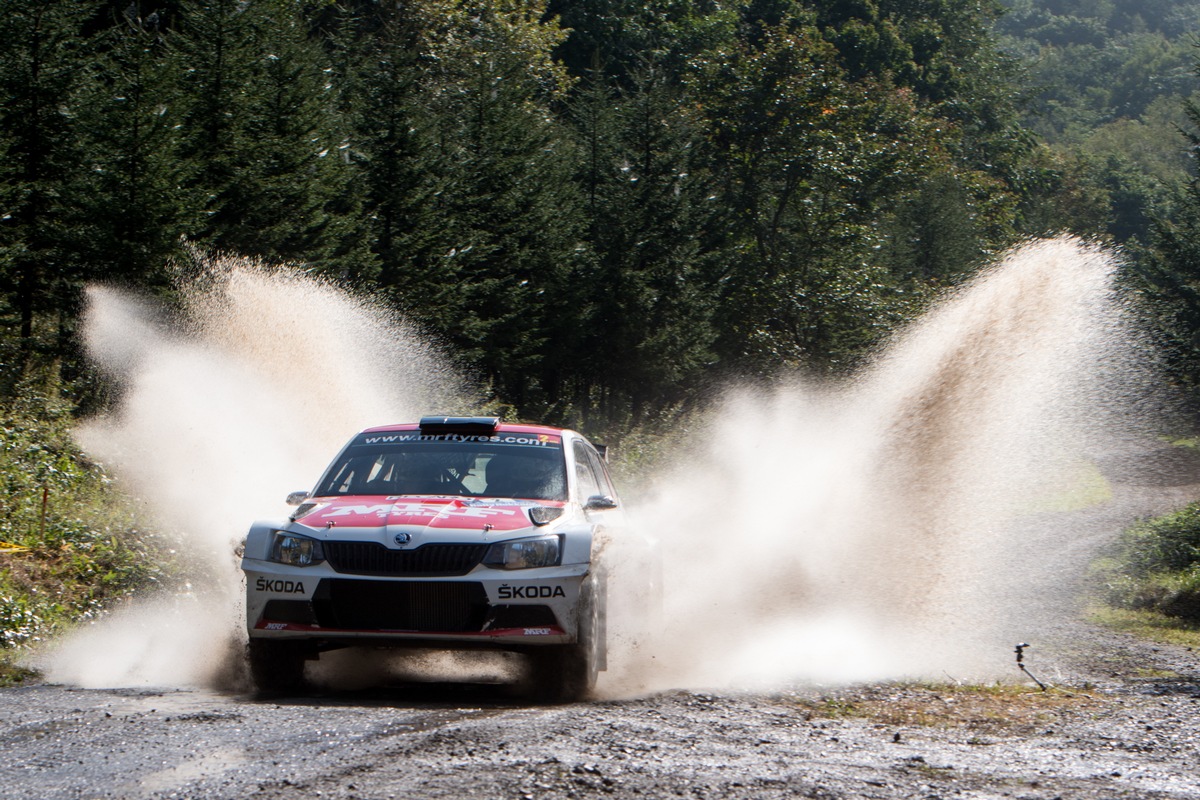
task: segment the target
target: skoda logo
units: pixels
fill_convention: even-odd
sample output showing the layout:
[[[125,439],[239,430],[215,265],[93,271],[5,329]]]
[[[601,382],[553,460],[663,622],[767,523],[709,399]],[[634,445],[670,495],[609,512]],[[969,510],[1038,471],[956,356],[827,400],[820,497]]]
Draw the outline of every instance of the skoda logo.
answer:
[[[409,543],[412,539],[412,535],[405,532],[401,532],[394,535],[394,542],[398,545],[404,545]]]

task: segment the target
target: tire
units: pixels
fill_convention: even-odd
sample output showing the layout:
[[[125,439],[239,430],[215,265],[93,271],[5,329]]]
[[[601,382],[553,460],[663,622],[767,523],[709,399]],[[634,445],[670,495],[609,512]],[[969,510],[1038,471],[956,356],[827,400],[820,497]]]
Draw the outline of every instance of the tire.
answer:
[[[304,642],[251,639],[248,648],[250,674],[255,687],[261,692],[274,694],[302,692],[307,686],[304,674],[304,664],[310,650]]]
[[[540,701],[551,703],[570,703],[586,699],[594,691],[599,671],[605,667],[605,626],[603,592],[596,590],[596,581],[590,580],[583,585],[579,613],[577,640],[574,644],[542,647],[531,653],[531,686],[534,697]]]

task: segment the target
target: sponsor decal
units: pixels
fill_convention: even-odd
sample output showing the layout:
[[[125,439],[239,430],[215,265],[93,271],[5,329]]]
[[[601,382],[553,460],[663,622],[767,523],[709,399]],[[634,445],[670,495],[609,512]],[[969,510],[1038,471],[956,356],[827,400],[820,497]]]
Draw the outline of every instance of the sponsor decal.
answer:
[[[524,635],[532,636],[551,635],[551,628],[524,628]]]
[[[500,585],[498,592],[500,599],[537,599],[566,597],[563,587],[559,585],[549,586],[518,586]]]
[[[390,504],[382,504],[378,505],[352,505],[342,506],[323,515],[325,518],[332,517],[352,516],[369,515],[374,514],[381,517],[386,516],[389,511],[394,507]]]
[[[434,517],[438,516],[455,517],[482,518],[495,514],[507,516],[520,513],[517,509],[499,508],[492,508],[487,505],[462,507],[451,504],[441,505],[429,505],[417,503],[401,503],[397,504],[353,505],[342,506],[323,515],[324,518],[337,517],[374,515],[383,519],[391,513],[416,517]]]
[[[473,508],[497,508],[505,506],[514,506],[523,508],[529,506],[539,505],[536,501],[519,499],[499,498],[490,498],[486,500],[482,500],[473,498],[469,498],[458,501],[462,506]]]
[[[476,507],[450,507],[445,509],[444,515],[454,517],[459,516],[473,518],[483,518],[494,515],[511,516],[515,514],[520,514],[519,510],[507,508],[490,508],[486,506]]]
[[[273,622],[269,622],[264,625],[265,630],[283,630],[287,628],[287,623]]]
[[[255,588],[258,592],[269,592],[291,594],[297,593],[304,594],[306,591],[304,585],[301,581],[297,581],[281,579],[270,579],[260,576],[256,580]]]
[[[410,433],[366,435],[362,437],[360,445],[391,444],[414,442],[481,442],[485,443],[542,447],[555,447],[560,446],[561,437],[547,434],[501,434],[489,435],[447,434],[425,435],[414,432]]]

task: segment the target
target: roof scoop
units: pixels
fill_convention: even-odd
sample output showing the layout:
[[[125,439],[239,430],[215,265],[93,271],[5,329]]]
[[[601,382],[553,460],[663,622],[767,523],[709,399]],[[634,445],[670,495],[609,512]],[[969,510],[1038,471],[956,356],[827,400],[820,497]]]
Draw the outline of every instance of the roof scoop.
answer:
[[[501,417],[433,416],[420,418],[419,427],[421,434],[428,435],[460,434],[465,435],[489,435],[495,432],[501,421]]]

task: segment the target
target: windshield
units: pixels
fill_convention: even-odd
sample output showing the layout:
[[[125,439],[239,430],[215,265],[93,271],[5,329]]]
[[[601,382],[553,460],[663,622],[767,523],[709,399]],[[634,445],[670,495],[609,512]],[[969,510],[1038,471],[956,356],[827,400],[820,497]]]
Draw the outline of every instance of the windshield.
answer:
[[[500,434],[492,436],[423,436],[414,431],[394,434],[360,434],[322,478],[317,489],[317,496],[350,495],[432,495],[505,497],[541,500],[566,500],[566,475],[561,437],[535,434]]]

